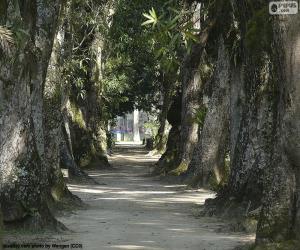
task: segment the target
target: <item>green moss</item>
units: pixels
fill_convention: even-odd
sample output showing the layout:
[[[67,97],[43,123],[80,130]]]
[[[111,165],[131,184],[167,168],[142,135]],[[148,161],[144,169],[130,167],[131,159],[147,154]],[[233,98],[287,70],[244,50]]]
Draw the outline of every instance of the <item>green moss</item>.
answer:
[[[3,233],[3,220],[1,210],[0,213],[0,250],[2,250],[2,246],[3,242],[2,243]]]
[[[220,190],[227,184],[229,176],[230,170],[230,157],[228,153],[225,158],[223,170],[222,168],[221,178],[220,182],[217,178],[215,173],[213,172],[210,178],[209,179],[209,188],[214,191],[218,191]]]
[[[93,158],[91,153],[90,152],[85,154],[81,157],[81,158],[79,163],[80,167],[87,167],[91,163]]]
[[[53,201],[60,202],[62,200],[65,194],[65,185],[63,181],[63,179],[59,179],[53,187],[52,187],[51,192],[52,198],[55,200]]]
[[[251,248],[249,249],[254,250],[299,250],[300,248],[300,241],[292,240],[288,240],[290,241],[287,241],[276,243],[265,244],[254,246]]]
[[[255,10],[253,15],[251,19],[247,22],[247,27],[245,43],[246,47],[254,57],[259,57],[261,56],[260,52],[266,51],[270,49],[270,44],[272,40],[273,35],[272,30],[271,21],[268,10],[268,6],[264,5],[261,9]]]
[[[260,216],[260,219],[261,225],[257,233],[260,239],[261,238],[270,239],[275,242],[279,242],[284,241],[288,237],[292,237],[289,230],[290,212],[288,207],[284,208],[283,208],[277,216],[271,215],[272,214],[272,211],[266,211],[262,214],[270,215],[270,217],[266,216]]]
[[[202,106],[198,109],[197,109],[195,114],[194,121],[199,124],[200,127],[202,128],[204,124],[205,119],[207,112],[207,108],[204,106]]]
[[[81,128],[84,129],[86,128],[86,124],[84,119],[82,111],[78,108],[77,109],[76,105],[71,103],[70,108],[72,109],[70,110],[72,114],[72,122],[73,122]]]
[[[256,219],[252,218],[246,218],[243,222],[244,231],[251,233],[255,233],[257,229],[257,227],[258,221]]]
[[[178,176],[187,171],[188,167],[188,165],[186,161],[182,161],[179,165],[178,167],[177,167],[173,170],[169,172],[172,175]]]

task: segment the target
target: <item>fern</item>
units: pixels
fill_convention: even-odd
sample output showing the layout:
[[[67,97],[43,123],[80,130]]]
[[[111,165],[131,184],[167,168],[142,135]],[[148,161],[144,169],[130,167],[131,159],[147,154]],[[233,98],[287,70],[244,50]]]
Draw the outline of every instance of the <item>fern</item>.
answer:
[[[13,35],[12,31],[7,28],[3,26],[0,26],[0,48],[3,52],[4,54],[9,55],[11,52],[12,47],[14,46],[14,42]]]

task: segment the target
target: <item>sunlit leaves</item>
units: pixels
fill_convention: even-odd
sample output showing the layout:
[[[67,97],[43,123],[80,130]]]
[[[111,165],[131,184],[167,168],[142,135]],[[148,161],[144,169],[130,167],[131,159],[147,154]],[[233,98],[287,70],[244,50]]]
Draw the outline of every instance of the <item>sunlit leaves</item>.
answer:
[[[158,6],[162,6],[163,0],[152,0],[146,1],[134,0],[130,1],[124,0],[119,0],[112,18],[112,24],[107,39],[107,47],[105,50],[109,55],[105,64],[104,81],[105,97],[112,115],[119,115],[125,112],[130,112],[134,107],[138,107],[144,110],[150,109],[157,104],[157,100],[156,96],[159,89],[159,80],[160,75],[156,57],[152,49],[153,42],[149,34],[153,32],[140,25],[146,17],[147,22],[146,26],[156,24],[159,18],[154,9]],[[147,12],[145,17],[141,14]]]
[[[0,27],[0,50],[1,50],[5,53],[3,54],[9,55],[14,44],[13,34],[12,31],[5,27],[1,26]]]
[[[198,34],[199,34],[200,29],[195,29],[193,21],[191,20],[192,12],[184,9],[180,1],[171,0],[164,3],[163,7],[158,9],[158,12],[153,8],[147,13],[142,14],[146,19],[146,21],[142,23],[142,26],[152,26],[153,49],[157,60],[159,60],[162,71],[172,74],[177,74],[184,54],[189,52],[193,43],[199,42]]]
[[[153,27],[157,24],[158,20],[157,14],[156,13],[153,7],[150,11],[149,9],[149,14],[144,13],[143,16],[148,20],[144,22],[143,21],[142,26],[144,26],[150,24],[154,25],[153,26]]]

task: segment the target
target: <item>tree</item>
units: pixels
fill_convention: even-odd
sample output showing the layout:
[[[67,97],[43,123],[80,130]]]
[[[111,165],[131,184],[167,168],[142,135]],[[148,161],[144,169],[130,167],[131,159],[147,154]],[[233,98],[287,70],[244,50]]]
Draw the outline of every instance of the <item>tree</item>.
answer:
[[[298,154],[297,150],[290,154],[284,146],[288,140],[286,134],[292,131],[297,138],[298,131],[284,125],[288,119],[290,124],[296,124],[297,117],[283,110],[291,108],[293,114],[297,113],[297,98],[293,100],[296,105],[292,108],[283,97],[287,92],[291,91],[290,86],[296,82],[298,72],[290,69],[297,66],[297,60],[298,41],[290,31],[295,31],[295,25],[299,24],[299,19],[296,17],[289,19],[270,18],[266,2],[259,1],[251,3],[245,1],[235,1],[234,8],[241,39],[237,65],[232,71],[231,92],[231,99],[237,106],[231,106],[230,122],[231,126],[230,146],[231,166],[228,184],[218,192],[217,198],[213,201],[207,201],[208,212],[213,207],[219,214],[232,215],[244,219],[248,216],[254,216],[258,220],[257,243],[283,241],[289,239],[297,239],[297,220],[295,214],[297,210],[297,203],[295,199],[297,174],[293,169],[293,162]],[[292,64],[286,64],[287,61],[291,62],[291,58],[295,59]],[[293,46],[283,46],[284,41]],[[296,72],[287,77],[288,72]],[[293,159],[287,164],[289,156]]]
[[[230,62],[229,55],[224,43],[223,37],[221,37],[218,45],[219,49],[218,53],[218,57],[211,84],[212,91],[212,95],[207,105],[207,109],[199,138],[198,146],[193,153],[193,161],[192,162],[193,166],[189,166],[191,174],[190,184],[195,187],[199,186],[204,187],[212,187],[214,183],[218,186],[223,181],[226,174],[225,164],[225,160],[228,148],[229,136],[229,107],[230,99],[229,101],[230,78]]]
[[[3,244],[2,240],[3,234],[3,222],[2,213],[0,209],[0,250],[4,249],[3,248]]]
[[[277,112],[275,117],[276,121],[276,129],[273,134],[274,138],[274,143],[272,149],[272,158],[270,163],[264,174],[265,179],[266,193],[263,199],[262,209],[259,220],[257,235],[257,243],[285,241],[293,239],[298,241],[300,237],[299,230],[300,226],[299,209],[299,164],[300,160],[299,141],[300,133],[299,126],[300,110],[299,87],[300,73],[299,69],[300,63],[300,45],[299,32],[300,19],[299,15],[275,18],[272,20],[273,36],[273,43],[274,49],[271,53],[271,59],[274,65],[275,80],[276,88],[278,92],[278,98],[275,103]],[[294,243],[295,247],[300,243]]]
[[[0,70],[3,101],[0,116],[1,125],[0,134],[0,153],[1,191],[0,196],[4,220],[8,222],[22,224],[29,227],[38,228],[45,226],[50,227],[62,227],[54,218],[49,211],[46,199],[49,188],[47,166],[45,162],[45,152],[43,122],[43,93],[47,69],[51,53],[55,33],[58,23],[58,18],[61,5],[61,1],[25,1],[21,2],[9,1],[1,1],[1,24],[9,24],[15,36],[16,42],[9,59],[1,58]]]
[[[61,144],[62,155],[61,160],[66,167],[70,168],[72,174],[80,178],[88,179],[79,167],[109,167],[107,156],[107,126],[108,120],[105,113],[105,107],[103,95],[103,73],[105,37],[108,27],[109,8],[112,1],[108,1],[101,3],[92,0],[86,2],[70,1],[67,16],[63,27],[69,28],[66,31],[66,44],[69,44],[68,57],[64,59],[65,65],[63,75],[66,82],[64,93],[63,114],[64,124],[63,133],[65,137]]]
[[[207,17],[201,24],[203,33],[199,33],[200,40],[191,47],[190,62],[196,62],[192,68],[200,64],[204,50],[210,57],[214,57],[215,50],[211,49],[216,40],[224,39],[225,46],[219,46],[219,58],[214,69],[213,80],[218,87],[211,86],[212,95],[208,104],[203,126],[199,132],[200,138],[199,144],[194,151],[193,161],[190,165],[190,171],[198,171],[194,183],[207,184],[209,175],[215,174],[217,179],[218,168],[222,169],[225,165],[225,157],[228,151],[230,158],[230,165],[228,183],[219,191],[216,199],[207,201],[207,211],[225,215],[231,215],[244,220],[248,216],[254,216],[258,221],[257,243],[296,239],[299,225],[297,214],[298,209],[297,170],[299,153],[297,148],[290,145],[297,145],[298,132],[298,102],[296,81],[299,81],[298,65],[299,43],[296,28],[299,23],[299,17],[279,18],[269,16],[267,3],[260,1],[234,1],[232,5],[224,1],[211,3]],[[193,98],[184,98],[187,86],[191,86],[183,79],[183,83],[182,132],[180,156],[192,151],[186,143],[192,142],[188,139],[188,132],[191,127],[186,125],[185,117],[189,114],[187,106],[193,105]],[[156,17],[153,10],[149,13],[148,22],[155,26],[161,22],[162,16]],[[179,167],[169,173],[179,174],[187,170],[187,165],[179,160]],[[187,79],[193,79],[193,70],[186,71]],[[164,155],[158,165],[166,164]],[[211,133],[214,127],[220,133]],[[201,34],[204,41],[201,48]],[[218,107],[218,112],[212,111]],[[155,169],[159,173],[165,172]],[[274,186],[275,181],[278,185]]]
[[[180,70],[180,74],[177,78],[180,82],[182,93],[181,127],[180,148],[176,164],[169,170],[169,174],[180,175],[187,171],[198,139],[198,131],[197,112],[200,108],[201,92],[203,92],[205,75],[201,70],[202,66],[206,64],[204,57],[209,47],[207,44],[209,39],[215,41],[215,37],[211,35],[215,32],[220,32],[216,27],[216,23],[221,23],[223,20],[222,12],[229,6],[221,1],[217,3],[206,2],[202,4],[195,2],[170,1],[168,4],[176,2],[178,10],[171,6],[169,12],[165,11],[162,15],[157,16],[154,10],[150,11],[148,16],[146,16],[149,20],[144,24],[153,24],[157,29],[158,35],[155,36],[159,47],[159,54],[162,54],[161,59],[162,63],[170,58],[174,60],[174,65],[177,65],[177,72],[179,69],[180,62],[183,62]],[[170,67],[165,67],[164,70],[170,73]],[[175,44],[173,47],[165,44]]]
[[[149,112],[158,107],[160,91],[160,85],[161,78],[155,56],[152,50],[152,42],[149,38],[149,31],[145,31],[141,25],[143,18],[142,14],[152,6],[157,6],[162,2],[158,0],[140,2],[139,0],[129,2],[121,0],[115,2],[114,9],[114,13],[112,17],[111,27],[106,38],[107,42],[105,48],[105,57],[107,58],[104,69],[104,88],[105,104],[107,108],[106,112],[109,114],[111,119],[115,118],[118,115],[122,115],[128,112],[132,112],[135,108]]]
[[[75,176],[85,176],[82,171],[78,168],[76,164],[66,164],[67,160],[63,160],[69,152],[65,152],[63,146],[65,145],[66,135],[63,131],[65,126],[64,115],[62,114],[66,90],[66,83],[64,82],[63,67],[69,54],[71,48],[66,34],[66,17],[68,17],[68,12],[69,8],[68,3],[63,6],[60,15],[58,28],[55,38],[47,72],[43,96],[43,122],[44,134],[45,150],[45,165],[47,166],[48,174],[48,181],[50,185],[49,194],[47,198],[48,203],[52,209],[76,206],[82,205],[81,200],[70,192],[67,187],[60,168],[67,165],[68,167],[71,178]]]

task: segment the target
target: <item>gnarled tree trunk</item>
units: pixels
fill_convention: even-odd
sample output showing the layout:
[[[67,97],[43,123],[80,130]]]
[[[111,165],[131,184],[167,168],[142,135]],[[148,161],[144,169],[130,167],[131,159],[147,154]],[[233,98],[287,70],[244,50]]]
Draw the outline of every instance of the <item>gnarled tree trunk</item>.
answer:
[[[110,167],[107,156],[107,123],[104,119],[104,112],[103,108],[104,104],[102,99],[103,85],[103,62],[104,58],[103,53],[104,42],[101,34],[97,33],[95,37],[91,46],[92,52],[93,63],[91,65],[91,72],[89,85],[87,93],[87,102],[86,104],[88,112],[87,113],[87,128],[91,131],[92,137],[92,142],[91,163],[93,166],[103,168]]]
[[[258,220],[257,243],[276,242],[292,239],[299,239],[299,133],[299,100],[299,79],[300,49],[299,28],[300,20],[298,15],[268,19],[267,2],[258,2],[254,9],[249,8],[247,1],[236,1],[243,47],[242,50],[241,77],[235,77],[242,79],[241,83],[242,88],[235,86],[238,91],[238,96],[234,95],[234,102],[243,104],[235,108],[231,107],[231,117],[232,123],[231,128],[239,128],[238,134],[232,133],[231,140],[231,171],[228,184],[218,195],[216,200],[207,202],[208,207],[213,204],[219,214],[231,214],[236,218],[254,214]],[[264,26],[260,27],[265,33],[264,41],[257,32],[255,37],[250,37],[252,24],[261,25],[256,15],[265,11]],[[255,48],[256,43],[262,41],[260,48]],[[267,48],[272,44],[272,50]],[[232,83],[238,84],[239,80]],[[265,48],[263,43],[267,42]],[[272,33],[271,28],[275,27]]]
[[[62,130],[63,117],[62,112],[62,104],[63,100],[62,95],[65,82],[63,80],[63,65],[65,61],[66,45],[64,23],[64,19],[61,18],[58,32],[55,39],[47,74],[47,79],[45,84],[44,97],[44,138],[46,147],[45,148],[45,162],[48,172],[48,178],[50,190],[49,189],[48,202],[51,208],[61,208],[81,205],[80,199],[71,193],[68,189],[61,171],[61,163],[60,159],[61,151],[60,146],[64,137]],[[66,15],[65,7],[61,14]]]
[[[208,104],[208,108],[201,133],[199,138],[199,142],[193,156],[194,157],[193,176],[191,182],[192,186],[203,186],[216,185],[220,184],[224,177],[225,173],[225,158],[228,146],[229,128],[229,96],[230,74],[230,67],[229,56],[225,48],[223,39],[220,39],[219,46],[217,66],[216,66],[212,81],[213,87],[213,93]]]
[[[167,117],[168,121],[172,127],[169,133],[166,148],[166,150],[159,160],[153,172],[153,174],[165,174],[169,171],[173,169],[178,163],[178,156],[180,140],[180,122],[181,120],[179,115],[178,117],[178,113],[181,109],[181,96],[179,95],[180,96],[176,96],[168,112],[168,116]]]
[[[3,229],[4,231],[3,224],[2,212],[0,208],[0,250],[3,250]],[[0,207],[1,209],[1,205],[0,203]]]
[[[276,139],[273,149],[271,163],[264,176],[267,193],[264,197],[262,211],[259,220],[257,235],[257,243],[288,241],[294,239],[299,241],[295,245],[290,248],[296,249],[300,242],[300,29],[300,15],[294,15],[282,16],[274,20],[274,45],[273,58],[276,77],[280,95],[278,104],[277,105],[278,113],[276,117],[278,127],[274,135]]]
[[[6,1],[5,18],[4,22],[16,28],[25,30],[19,43],[13,53],[14,60],[1,60],[0,71],[4,94],[3,108],[0,112],[0,186],[0,197],[5,222],[12,224],[21,224],[27,227],[37,228],[44,227],[57,227],[58,223],[51,215],[48,209],[47,203],[44,198],[48,188],[48,171],[45,162],[45,150],[43,124],[43,93],[46,74],[58,21],[58,17],[62,1],[57,0],[51,1],[38,0],[20,2]]]
[[[155,150],[160,153],[164,152],[166,145],[167,137],[166,133],[167,125],[167,120],[168,112],[172,103],[172,98],[174,94],[174,86],[175,84],[170,81],[166,75],[163,75],[163,89],[162,87],[163,95],[163,100],[159,117],[159,127],[156,138],[155,139]]]
[[[236,218],[243,218],[253,211],[259,209],[262,203],[263,192],[265,188],[263,174],[268,168],[272,158],[272,148],[275,141],[274,134],[276,130],[276,122],[274,118],[277,114],[276,104],[278,99],[278,94],[272,73],[273,65],[270,56],[263,46],[257,49],[253,48],[249,45],[249,20],[256,21],[256,13],[266,9],[266,3],[259,2],[254,9],[250,8],[245,1],[236,1],[236,7],[242,41],[242,50],[239,65],[236,69],[232,68],[231,94],[230,119],[230,127],[231,131],[230,140],[230,172],[228,183],[219,193],[215,201],[208,201],[207,204],[216,205],[216,212],[223,215],[230,215]]]

